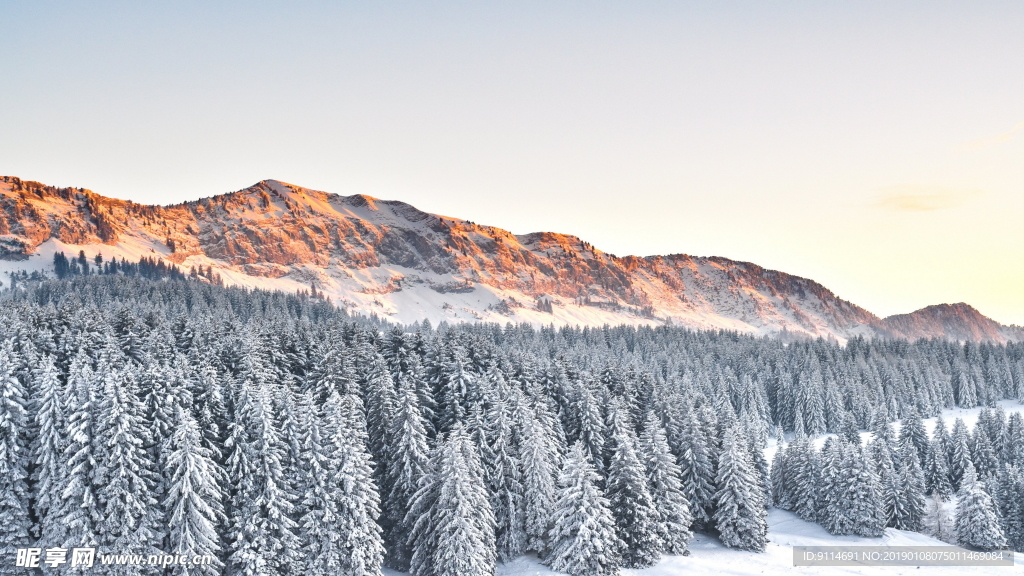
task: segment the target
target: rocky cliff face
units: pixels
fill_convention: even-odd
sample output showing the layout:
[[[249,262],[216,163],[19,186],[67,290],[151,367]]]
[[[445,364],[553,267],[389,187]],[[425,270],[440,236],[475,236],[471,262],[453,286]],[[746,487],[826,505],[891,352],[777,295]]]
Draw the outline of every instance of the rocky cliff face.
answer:
[[[919,335],[994,339],[1007,333],[990,328],[973,330],[915,320],[882,320],[810,280],[728,259],[686,256],[620,257],[604,253],[574,236],[546,232],[516,235],[501,229],[423,212],[405,203],[362,196],[338,196],[268,179],[241,191],[171,206],[148,206],[107,198],[84,189],[51,187],[10,177],[0,178],[0,255],[4,269],[46,269],[55,251],[137,260],[144,256],[161,258],[185,268],[210,267],[231,284],[286,290],[315,288],[355,313],[374,313],[402,321],[523,321],[541,324],[670,324],[761,333],[787,332],[843,339],[857,335],[915,337]]]

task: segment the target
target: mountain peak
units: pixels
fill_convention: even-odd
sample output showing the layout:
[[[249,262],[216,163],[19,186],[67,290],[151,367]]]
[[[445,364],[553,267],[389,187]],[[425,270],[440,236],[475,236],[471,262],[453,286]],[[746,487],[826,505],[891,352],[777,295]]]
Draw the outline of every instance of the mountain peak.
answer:
[[[972,306],[966,303],[961,303],[931,305],[913,312],[886,317],[879,325],[880,331],[886,336],[910,339],[927,338],[942,338],[960,341],[972,341],[1003,342],[1024,340],[1021,330],[1015,327],[1003,326],[982,314]]]
[[[107,198],[81,188],[55,188],[6,176],[0,179],[0,271],[49,269],[55,251],[139,260],[144,255],[181,266],[215,270],[227,284],[291,291],[314,288],[351,312],[384,316],[405,323],[427,319],[433,322],[489,321],[602,326],[606,324],[682,325],[697,329],[722,329],[753,333],[785,333],[842,339],[858,336],[945,337],[953,339],[1007,341],[1024,337],[992,321],[965,304],[942,305],[882,320],[812,280],[720,257],[697,257],[684,254],[643,257],[606,254],[577,236],[544,231],[520,235],[498,228],[425,212],[406,203],[363,195],[339,196],[268,178],[239,191],[168,206],[149,206]]]

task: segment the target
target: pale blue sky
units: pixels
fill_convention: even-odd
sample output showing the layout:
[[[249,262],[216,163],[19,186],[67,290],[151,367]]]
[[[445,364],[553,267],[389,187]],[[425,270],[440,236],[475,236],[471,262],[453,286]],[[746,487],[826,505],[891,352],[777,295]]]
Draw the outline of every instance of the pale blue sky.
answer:
[[[843,297],[885,316],[940,302],[967,301],[1002,322],[1024,322],[1024,2],[571,3],[567,2],[464,3],[216,2],[6,2],[0,3],[0,173],[151,203],[168,203],[239,189],[267,177],[342,194],[366,193],[524,233],[545,230],[573,233],[612,253],[723,255],[814,278]]]

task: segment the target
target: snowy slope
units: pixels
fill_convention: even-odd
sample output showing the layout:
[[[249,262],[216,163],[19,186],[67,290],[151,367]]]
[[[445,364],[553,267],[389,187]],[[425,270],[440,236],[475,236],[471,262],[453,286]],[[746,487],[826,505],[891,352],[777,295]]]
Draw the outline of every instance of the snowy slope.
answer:
[[[877,317],[810,280],[727,259],[686,256],[619,257],[602,252],[577,237],[553,233],[516,234],[497,228],[424,212],[406,204],[360,196],[338,196],[268,179],[241,191],[172,206],[146,206],[104,197],[84,189],[51,187],[4,176],[0,180],[0,272],[48,269],[54,251],[136,260],[145,255],[185,267],[211,267],[230,285],[291,291],[314,287],[351,312],[377,315],[404,323],[428,319],[432,322],[490,321],[564,325],[668,324],[766,334],[784,331],[843,340],[858,335],[945,336],[999,340],[1015,339],[1014,332],[963,329],[946,335],[941,322],[907,322],[888,327]]]
[[[747,576],[795,573],[813,575],[908,575],[937,574],[941,575],[976,574],[1008,575],[1024,573],[1020,561],[1013,567],[820,567],[793,567],[792,546],[870,545],[875,546],[948,546],[948,544],[921,534],[890,529],[880,538],[866,538],[854,536],[833,536],[818,525],[804,521],[792,513],[772,508],[769,513],[769,543],[764,553],[755,553],[726,548],[717,539],[701,534],[696,534],[690,544],[691,555],[666,557],[657,565],[648,569],[620,571],[625,576],[669,576],[718,575]],[[522,557],[499,567],[498,576],[561,576],[562,573],[552,571],[532,557]],[[401,573],[385,570],[387,576],[396,576]]]

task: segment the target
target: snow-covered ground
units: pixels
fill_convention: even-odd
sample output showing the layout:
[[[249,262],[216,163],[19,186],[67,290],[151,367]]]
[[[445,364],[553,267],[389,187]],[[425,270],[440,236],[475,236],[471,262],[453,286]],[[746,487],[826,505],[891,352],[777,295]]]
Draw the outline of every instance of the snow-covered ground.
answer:
[[[853,536],[833,536],[816,524],[801,520],[794,513],[773,509],[769,513],[769,543],[764,553],[755,553],[726,548],[716,538],[702,534],[696,534],[690,544],[691,556],[667,556],[655,567],[637,570],[621,570],[624,576],[732,575],[736,576],[775,575],[790,572],[811,575],[875,575],[880,576],[978,574],[1004,575],[1024,573],[1024,565],[1019,561],[1012,567],[793,567],[793,546],[863,545],[868,546],[949,546],[947,544],[921,534],[890,529],[880,538],[865,538]],[[498,576],[562,576],[542,565],[535,557],[522,557],[498,567]],[[386,571],[387,576],[399,576],[400,572]]]

